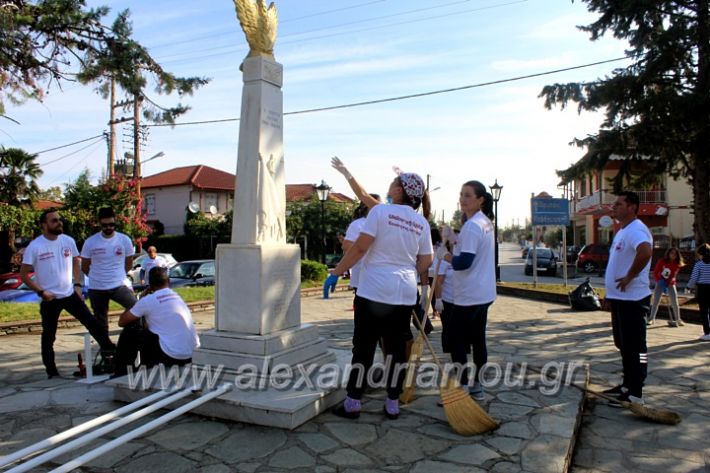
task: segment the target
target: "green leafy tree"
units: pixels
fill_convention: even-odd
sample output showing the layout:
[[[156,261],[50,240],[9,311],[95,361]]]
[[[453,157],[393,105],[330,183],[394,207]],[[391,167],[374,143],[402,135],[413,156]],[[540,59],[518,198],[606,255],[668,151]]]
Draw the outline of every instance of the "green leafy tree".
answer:
[[[46,189],[42,189],[38,194],[37,198],[46,200],[55,201],[63,201],[63,192],[61,186],[53,186]]]
[[[18,148],[8,148],[0,147],[0,201],[13,205],[30,204],[38,197],[40,190],[36,181],[43,173],[40,167],[35,161],[37,155],[30,154]]]
[[[325,249],[321,243],[321,203],[315,195],[309,200],[305,201],[287,202],[287,210],[286,224],[288,241],[301,243],[307,241],[307,259],[320,260],[320,253],[324,248],[326,253],[334,253],[339,251],[337,239],[338,233],[344,233],[352,219],[352,215],[357,202],[353,204],[330,201],[325,203],[323,225],[325,237]]]
[[[710,10],[708,0],[584,0],[589,11],[600,15],[595,22],[579,28],[589,34],[592,41],[608,33],[629,43],[627,53],[632,63],[627,67],[614,70],[610,76],[591,82],[547,85],[541,92],[547,108],[567,106],[569,102],[577,103],[579,111],[602,111],[606,114],[598,133],[575,141],[578,146],[586,148],[586,153],[580,162],[559,174],[569,179],[604,167],[612,155],[625,157],[614,186],[618,189],[638,162],[646,160],[645,175],[651,177],[666,173],[687,178],[693,190],[696,240],[710,242],[710,164],[707,159],[710,148]]]
[[[17,105],[28,99],[41,100],[52,84],[78,80],[83,83],[97,83],[100,93],[108,94],[110,81],[114,80],[128,95],[147,99],[143,114],[147,119],[172,123],[175,117],[187,111],[188,107],[181,104],[167,108],[160,106],[148,97],[145,90],[150,77],[158,94],[190,94],[198,87],[209,82],[204,77],[181,78],[163,70],[143,46],[131,38],[132,30],[128,10],[120,12],[110,28],[102,23],[110,10],[106,7],[86,9],[85,0],[4,0],[0,5],[0,74],[0,115],[4,115],[6,100]]]

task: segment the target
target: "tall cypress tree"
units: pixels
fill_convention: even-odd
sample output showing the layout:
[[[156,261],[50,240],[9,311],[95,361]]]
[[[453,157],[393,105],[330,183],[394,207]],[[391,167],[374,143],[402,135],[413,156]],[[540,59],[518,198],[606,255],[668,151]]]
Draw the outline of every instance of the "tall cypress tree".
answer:
[[[710,25],[709,0],[583,0],[589,11],[600,15],[595,22],[579,28],[589,34],[592,41],[608,34],[628,42],[627,54],[632,62],[628,67],[616,69],[608,76],[592,82],[547,85],[541,92],[546,108],[565,107],[571,102],[577,103],[579,111],[604,111],[605,118],[596,134],[574,141],[587,150],[582,160],[561,174],[569,178],[603,168],[612,155],[625,157],[615,187],[623,182],[621,178],[630,171],[631,161],[645,160],[645,180],[665,173],[686,178],[692,187],[695,218],[695,237],[698,242],[710,242],[710,81]]]

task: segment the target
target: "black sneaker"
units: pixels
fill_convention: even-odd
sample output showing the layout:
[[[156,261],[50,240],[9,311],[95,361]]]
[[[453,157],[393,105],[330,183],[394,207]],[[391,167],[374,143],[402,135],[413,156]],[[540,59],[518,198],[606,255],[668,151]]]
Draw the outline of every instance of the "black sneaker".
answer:
[[[48,379],[51,379],[57,377],[62,377],[56,368],[53,369],[48,369],[47,372],[46,370]]]
[[[628,389],[622,385],[616,385],[618,386],[601,391],[603,394],[614,395],[618,395],[626,393]]]

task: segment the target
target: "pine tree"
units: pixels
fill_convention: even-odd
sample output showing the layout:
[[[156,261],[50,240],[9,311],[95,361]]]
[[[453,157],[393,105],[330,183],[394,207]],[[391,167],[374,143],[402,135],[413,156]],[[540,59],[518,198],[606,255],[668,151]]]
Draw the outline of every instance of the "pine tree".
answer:
[[[686,178],[693,189],[696,241],[710,242],[710,164],[707,156],[710,151],[710,27],[709,0],[584,0],[590,12],[600,14],[595,23],[579,28],[588,33],[593,41],[607,34],[628,41],[631,65],[614,70],[611,75],[592,82],[548,85],[540,92],[548,109],[557,106],[563,108],[571,102],[578,104],[579,111],[605,111],[605,119],[596,134],[574,142],[587,150],[582,160],[561,174],[572,177],[603,168],[612,155],[625,157],[616,183],[617,188],[629,171],[632,161],[645,160],[646,180],[665,173]]]

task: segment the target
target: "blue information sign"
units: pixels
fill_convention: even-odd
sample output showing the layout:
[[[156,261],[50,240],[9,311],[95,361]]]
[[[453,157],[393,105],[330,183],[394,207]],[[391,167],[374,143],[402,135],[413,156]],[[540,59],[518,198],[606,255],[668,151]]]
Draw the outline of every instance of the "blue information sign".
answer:
[[[569,223],[569,200],[561,198],[531,198],[531,207],[532,225],[537,226],[545,225],[552,226],[558,225],[567,226]]]

